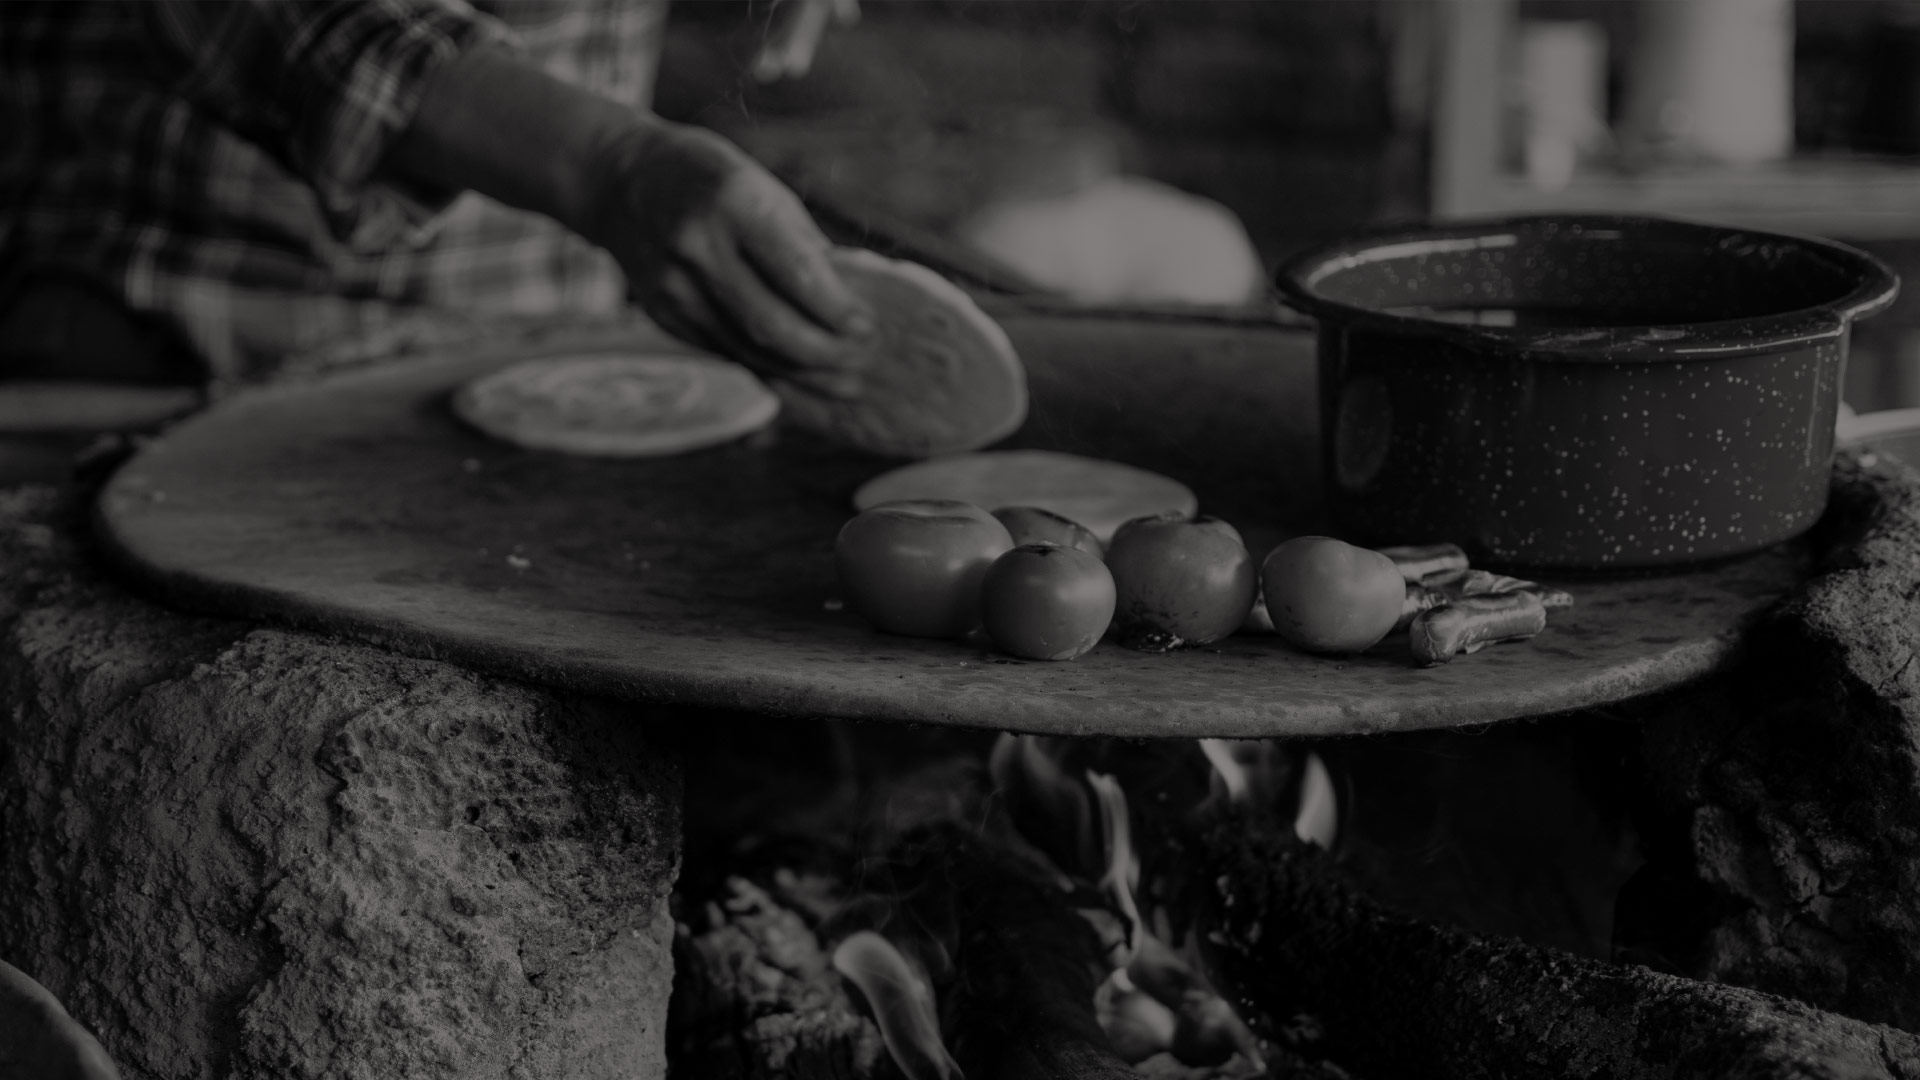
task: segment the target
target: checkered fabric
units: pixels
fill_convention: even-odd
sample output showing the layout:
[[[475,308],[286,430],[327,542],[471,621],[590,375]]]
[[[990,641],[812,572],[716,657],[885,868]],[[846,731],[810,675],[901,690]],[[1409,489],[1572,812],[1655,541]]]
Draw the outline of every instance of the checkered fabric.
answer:
[[[484,43],[513,47],[555,74],[641,108],[648,103],[665,14],[661,0],[515,0],[470,6],[457,0],[56,0],[0,2],[0,258],[16,281],[46,267],[81,275],[177,325],[219,380],[248,380],[274,371],[285,357],[379,329],[422,305],[493,314],[615,311],[624,302],[624,282],[610,258],[543,218],[509,209],[475,194],[423,190],[381,173],[384,152],[411,121],[424,81],[437,66]]]

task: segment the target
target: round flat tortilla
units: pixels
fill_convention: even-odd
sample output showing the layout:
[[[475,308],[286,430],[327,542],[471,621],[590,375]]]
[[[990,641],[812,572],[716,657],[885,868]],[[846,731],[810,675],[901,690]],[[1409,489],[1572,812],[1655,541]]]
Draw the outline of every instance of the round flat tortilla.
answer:
[[[746,369],[725,360],[691,355],[632,355],[608,354],[536,359],[516,363],[469,382],[455,392],[451,406],[459,417],[488,435],[524,447],[588,456],[645,457],[674,455],[731,441],[771,423],[780,410],[780,400]]]
[[[886,456],[921,458],[979,448],[1008,436],[1024,422],[1029,404],[1025,370],[1004,331],[961,289],[926,267],[855,249],[837,249],[831,257],[844,282],[873,309],[878,325],[874,334],[856,347],[866,351],[861,394],[849,400],[832,399],[783,381],[775,382],[792,422],[841,443]]]
[[[1197,509],[1197,498],[1185,485],[1159,474],[1114,462],[1051,451],[1021,450],[958,454],[900,467],[866,482],[853,495],[856,510],[899,499],[953,499],[968,502],[990,511],[1010,506],[1034,506],[1054,512],[1086,527],[1106,543],[1121,524],[1136,517],[1176,511],[1191,517]]]

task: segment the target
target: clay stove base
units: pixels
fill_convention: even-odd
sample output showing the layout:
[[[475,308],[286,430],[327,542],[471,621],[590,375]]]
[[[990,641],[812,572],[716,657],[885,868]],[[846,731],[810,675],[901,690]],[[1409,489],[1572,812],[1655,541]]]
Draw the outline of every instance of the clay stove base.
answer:
[[[677,867],[682,790],[674,758],[647,743],[646,725],[612,720],[599,707],[434,663],[316,637],[175,615],[109,586],[79,550],[76,496],[31,487],[0,493],[0,701],[0,930],[0,954],[46,983],[96,1033],[129,1077],[626,1077],[662,1075],[672,927],[666,904]]]

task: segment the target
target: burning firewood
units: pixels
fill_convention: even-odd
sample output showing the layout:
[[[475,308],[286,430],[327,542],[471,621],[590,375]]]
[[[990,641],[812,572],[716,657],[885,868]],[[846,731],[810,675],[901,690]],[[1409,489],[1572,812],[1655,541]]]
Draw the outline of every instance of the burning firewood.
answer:
[[[719,1080],[780,1076],[797,1080],[892,1080],[897,1077],[878,1028],[858,1011],[815,934],[799,914],[744,878],[731,880],[725,898],[708,904],[691,925],[683,923],[675,947],[675,981],[669,1027],[676,1072]]]
[[[1113,1050],[1095,1016],[1095,995],[1107,947],[1046,871],[978,832],[957,825],[923,830],[900,847],[891,872],[910,915],[919,923],[950,926],[954,933],[954,973],[945,992],[953,1053],[967,1076],[1016,1080],[1093,1080],[1139,1076]]]
[[[1214,815],[1182,841],[1204,893],[1209,947],[1228,983],[1276,1016],[1312,1016],[1325,1054],[1361,1075],[1475,1077],[1513,1076],[1890,1078],[1920,1076],[1920,1038],[1833,1014],[1788,999],[1577,957],[1509,940],[1486,938],[1396,914],[1347,887],[1322,854],[1276,831],[1253,828],[1238,814]]]
[[[698,1076],[802,1075],[868,1080],[926,1076],[1092,1078],[1137,1076],[1109,1047],[1096,1015],[1096,989],[1108,969],[1108,945],[1080,912],[1108,906],[1090,878],[1072,883],[1035,848],[991,824],[979,759],[934,748],[923,761],[888,740],[891,731],[863,731],[858,748],[847,742],[847,765],[832,772],[862,778],[857,793],[837,793],[835,784],[799,784],[800,798],[742,816],[729,799],[693,817],[702,838],[682,878],[683,919],[691,925],[677,951],[676,1068]],[[1092,855],[1102,838],[1090,787],[1079,784],[1031,790],[1049,801],[1029,808],[1033,818],[1060,823],[1058,841]],[[732,792],[760,773],[735,747],[730,753],[691,755],[689,791]],[[1054,766],[1034,744],[1032,758],[1022,769]],[[759,1037],[792,1033],[789,1044]],[[882,1045],[890,1024],[896,1046]]]
[[[1074,750],[1058,741],[1008,734],[995,743],[990,770],[1003,810],[1001,826],[1026,843],[1061,882],[1093,882],[1096,908],[1079,901],[1074,910],[1099,930],[1106,967],[1096,995],[1096,1017],[1121,1059],[1162,1074],[1213,1078],[1262,1074],[1268,1069],[1268,1052],[1232,1005],[1221,996],[1189,951],[1169,947],[1164,912],[1143,910],[1138,901],[1142,867],[1127,790],[1117,778],[1094,768],[1068,769]],[[1198,746],[1224,784],[1221,796],[1237,805],[1273,779],[1268,744],[1201,740]],[[1327,805],[1307,813],[1300,822],[1302,836],[1326,843],[1334,827]],[[1136,779],[1135,789],[1168,795],[1166,785]],[[1057,826],[1062,822],[1078,822],[1083,837],[1076,841]],[[1289,1073],[1303,1075],[1310,1066],[1289,1061]],[[1328,785],[1324,768],[1314,758],[1318,784]],[[1239,760],[1241,747],[1250,751],[1246,763]]]

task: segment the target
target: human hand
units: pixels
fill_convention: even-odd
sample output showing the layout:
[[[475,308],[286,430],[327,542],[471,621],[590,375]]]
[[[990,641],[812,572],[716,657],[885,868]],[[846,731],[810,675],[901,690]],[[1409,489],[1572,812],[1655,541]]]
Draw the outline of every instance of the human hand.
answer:
[[[807,75],[820,41],[830,24],[850,25],[860,20],[859,0],[776,0],[767,35],[754,61],[753,74],[760,82],[773,82],[785,78],[799,78]]]
[[[120,1074],[97,1041],[79,1023],[73,1020],[50,992],[18,969],[0,960],[0,1078],[34,1078],[38,1080],[120,1080]]]
[[[872,332],[872,314],[845,286],[827,258],[830,245],[793,192],[726,139],[699,128],[657,122],[629,127],[607,141],[595,159],[590,207],[581,232],[613,254],[628,276],[631,296],[669,333],[737,360],[763,375],[780,377],[832,396],[851,396],[858,392],[860,351],[847,348],[848,340]]]

